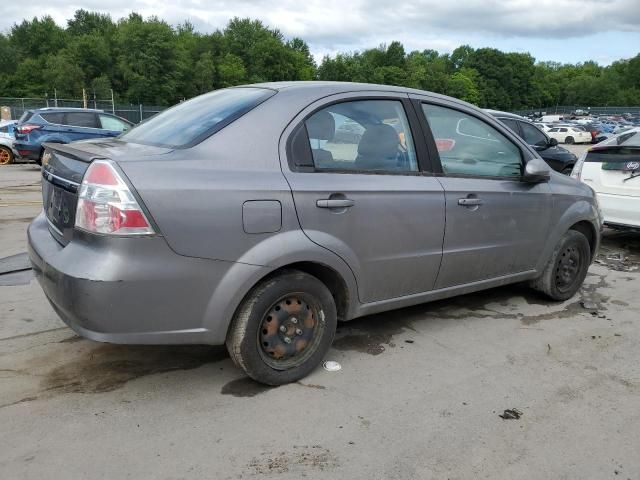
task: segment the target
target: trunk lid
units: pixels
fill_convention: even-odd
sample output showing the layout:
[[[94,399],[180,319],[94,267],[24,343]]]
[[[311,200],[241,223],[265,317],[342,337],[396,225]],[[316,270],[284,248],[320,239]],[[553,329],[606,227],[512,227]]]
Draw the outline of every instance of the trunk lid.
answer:
[[[591,185],[597,193],[640,197],[640,147],[626,146],[605,146],[607,147],[594,148],[588,152],[583,169],[582,177],[584,181]]]
[[[116,140],[93,140],[76,142],[69,144],[43,143],[46,149],[43,159],[42,176],[42,185],[43,207],[49,226],[50,232],[59,243],[65,245],[72,240],[79,189],[84,174],[92,161],[99,159],[110,159],[118,162],[135,158],[140,158],[168,153],[170,149],[151,146],[127,143]]]

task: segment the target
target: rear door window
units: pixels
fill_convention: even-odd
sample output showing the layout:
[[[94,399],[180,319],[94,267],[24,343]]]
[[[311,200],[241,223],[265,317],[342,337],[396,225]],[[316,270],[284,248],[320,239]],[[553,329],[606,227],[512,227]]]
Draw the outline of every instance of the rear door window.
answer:
[[[54,124],[64,124],[64,113],[60,112],[52,112],[50,113],[41,113],[40,115],[43,119],[49,123]]]
[[[321,170],[371,172],[418,172],[418,166],[416,153],[409,125],[402,102],[395,100],[359,100],[340,103],[331,105],[313,114],[305,123],[315,168]]]
[[[186,148],[199,143],[239,118],[275,94],[274,90],[252,87],[240,87],[220,90],[209,93],[179,104],[158,114],[125,133],[120,139],[129,142],[172,148]]]
[[[95,113],[89,112],[69,112],[64,115],[66,115],[64,124],[66,125],[79,127],[92,128],[98,128],[97,118]]]

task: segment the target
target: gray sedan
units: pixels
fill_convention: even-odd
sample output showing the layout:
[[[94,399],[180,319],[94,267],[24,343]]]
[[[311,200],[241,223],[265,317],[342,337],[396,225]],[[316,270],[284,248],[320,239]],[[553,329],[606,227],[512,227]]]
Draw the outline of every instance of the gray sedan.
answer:
[[[588,186],[550,170],[530,146],[493,117],[462,101],[418,90],[366,84],[319,82],[255,84],[211,92],[171,108],[115,139],[86,141],[69,145],[49,144],[43,156],[43,211],[28,229],[30,256],[42,288],[60,317],[79,334],[96,341],[143,344],[226,344],[234,362],[255,380],[274,385],[296,381],[315,369],[330,348],[337,323],[370,314],[522,281],[559,302],[576,294],[599,245],[601,219],[594,193]],[[344,124],[357,125],[362,134],[336,139],[336,133]]]

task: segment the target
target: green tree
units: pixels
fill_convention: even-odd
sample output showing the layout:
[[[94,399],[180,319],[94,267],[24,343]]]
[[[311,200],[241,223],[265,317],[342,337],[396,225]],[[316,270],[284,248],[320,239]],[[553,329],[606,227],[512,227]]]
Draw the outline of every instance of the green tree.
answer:
[[[468,72],[458,71],[453,74],[449,80],[447,87],[447,94],[454,97],[476,105],[480,105],[481,98],[480,93],[472,75]]]

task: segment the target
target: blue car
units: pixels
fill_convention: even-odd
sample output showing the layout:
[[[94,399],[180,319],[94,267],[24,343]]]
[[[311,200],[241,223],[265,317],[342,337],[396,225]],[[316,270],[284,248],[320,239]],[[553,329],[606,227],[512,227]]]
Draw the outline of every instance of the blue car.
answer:
[[[66,144],[74,141],[87,139],[116,137],[133,126],[131,122],[100,110],[69,108],[41,108],[43,109],[28,110],[21,117],[16,127],[14,148],[22,158],[35,161],[40,165],[44,142],[61,143]]]

